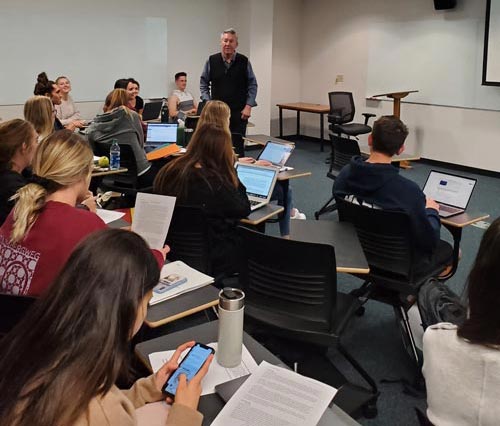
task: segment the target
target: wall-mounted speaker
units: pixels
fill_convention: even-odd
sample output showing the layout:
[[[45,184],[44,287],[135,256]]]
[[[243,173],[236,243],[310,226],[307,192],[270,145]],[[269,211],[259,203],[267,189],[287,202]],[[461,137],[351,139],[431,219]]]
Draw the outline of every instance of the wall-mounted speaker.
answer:
[[[441,10],[452,9],[456,7],[457,1],[458,0],[434,0],[434,6],[436,10]]]

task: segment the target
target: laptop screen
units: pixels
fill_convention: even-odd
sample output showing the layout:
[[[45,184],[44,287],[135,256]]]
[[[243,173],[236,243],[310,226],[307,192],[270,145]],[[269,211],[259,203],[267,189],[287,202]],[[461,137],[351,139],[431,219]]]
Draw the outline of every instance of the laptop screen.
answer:
[[[477,179],[463,177],[435,171],[431,171],[423,190],[426,196],[433,198],[436,202],[464,209],[466,208],[471,196]]]
[[[266,160],[274,164],[275,165],[284,166],[286,162],[290,156],[294,148],[295,147],[291,144],[277,143],[272,141],[268,141],[264,149],[259,156],[259,159]]]
[[[276,170],[237,163],[237,174],[239,179],[246,188],[247,194],[250,196],[267,199],[271,192]]]
[[[146,144],[153,145],[163,144],[170,143],[175,143],[177,140],[177,132],[178,124],[158,123],[148,123],[147,125]]]

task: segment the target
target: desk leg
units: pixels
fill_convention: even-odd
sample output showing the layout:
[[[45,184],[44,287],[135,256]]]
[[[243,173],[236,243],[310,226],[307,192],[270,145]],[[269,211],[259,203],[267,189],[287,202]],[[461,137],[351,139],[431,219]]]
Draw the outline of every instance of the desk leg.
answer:
[[[297,111],[297,127],[296,136],[299,137],[300,135],[300,111]]]
[[[456,273],[458,266],[460,251],[460,245],[462,234],[462,227],[457,227],[451,226],[444,224],[444,225],[452,235],[454,243],[453,248],[452,268],[447,275],[443,277],[438,278],[443,281],[448,279],[452,277]]]
[[[320,149],[322,153],[324,150],[324,114],[322,113],[320,113],[320,144],[321,142]]]
[[[280,138],[283,138],[283,111],[281,107],[279,107],[279,124]]]

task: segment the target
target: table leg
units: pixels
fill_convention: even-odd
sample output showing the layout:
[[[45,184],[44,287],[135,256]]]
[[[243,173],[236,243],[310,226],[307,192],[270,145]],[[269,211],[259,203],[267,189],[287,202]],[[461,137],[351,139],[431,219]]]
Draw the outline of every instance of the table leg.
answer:
[[[280,138],[283,138],[283,112],[281,107],[279,107],[279,122]]]
[[[445,276],[438,278],[441,280],[446,280],[452,277],[457,271],[460,253],[460,245],[462,234],[462,228],[448,225],[444,224],[444,225],[452,235],[454,243],[453,244],[453,250],[452,267],[449,273]]]
[[[299,137],[300,135],[300,111],[297,111],[297,127],[296,136]]]
[[[320,149],[322,153],[324,150],[324,114],[322,113],[320,113]]]

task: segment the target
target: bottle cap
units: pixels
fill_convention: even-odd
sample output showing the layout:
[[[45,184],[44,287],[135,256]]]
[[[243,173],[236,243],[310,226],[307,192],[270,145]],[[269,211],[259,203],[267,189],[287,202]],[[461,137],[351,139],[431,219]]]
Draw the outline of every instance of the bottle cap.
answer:
[[[223,309],[229,311],[235,311],[240,309],[244,307],[244,301],[245,295],[243,291],[237,288],[225,287],[220,291],[219,296],[219,306]]]

